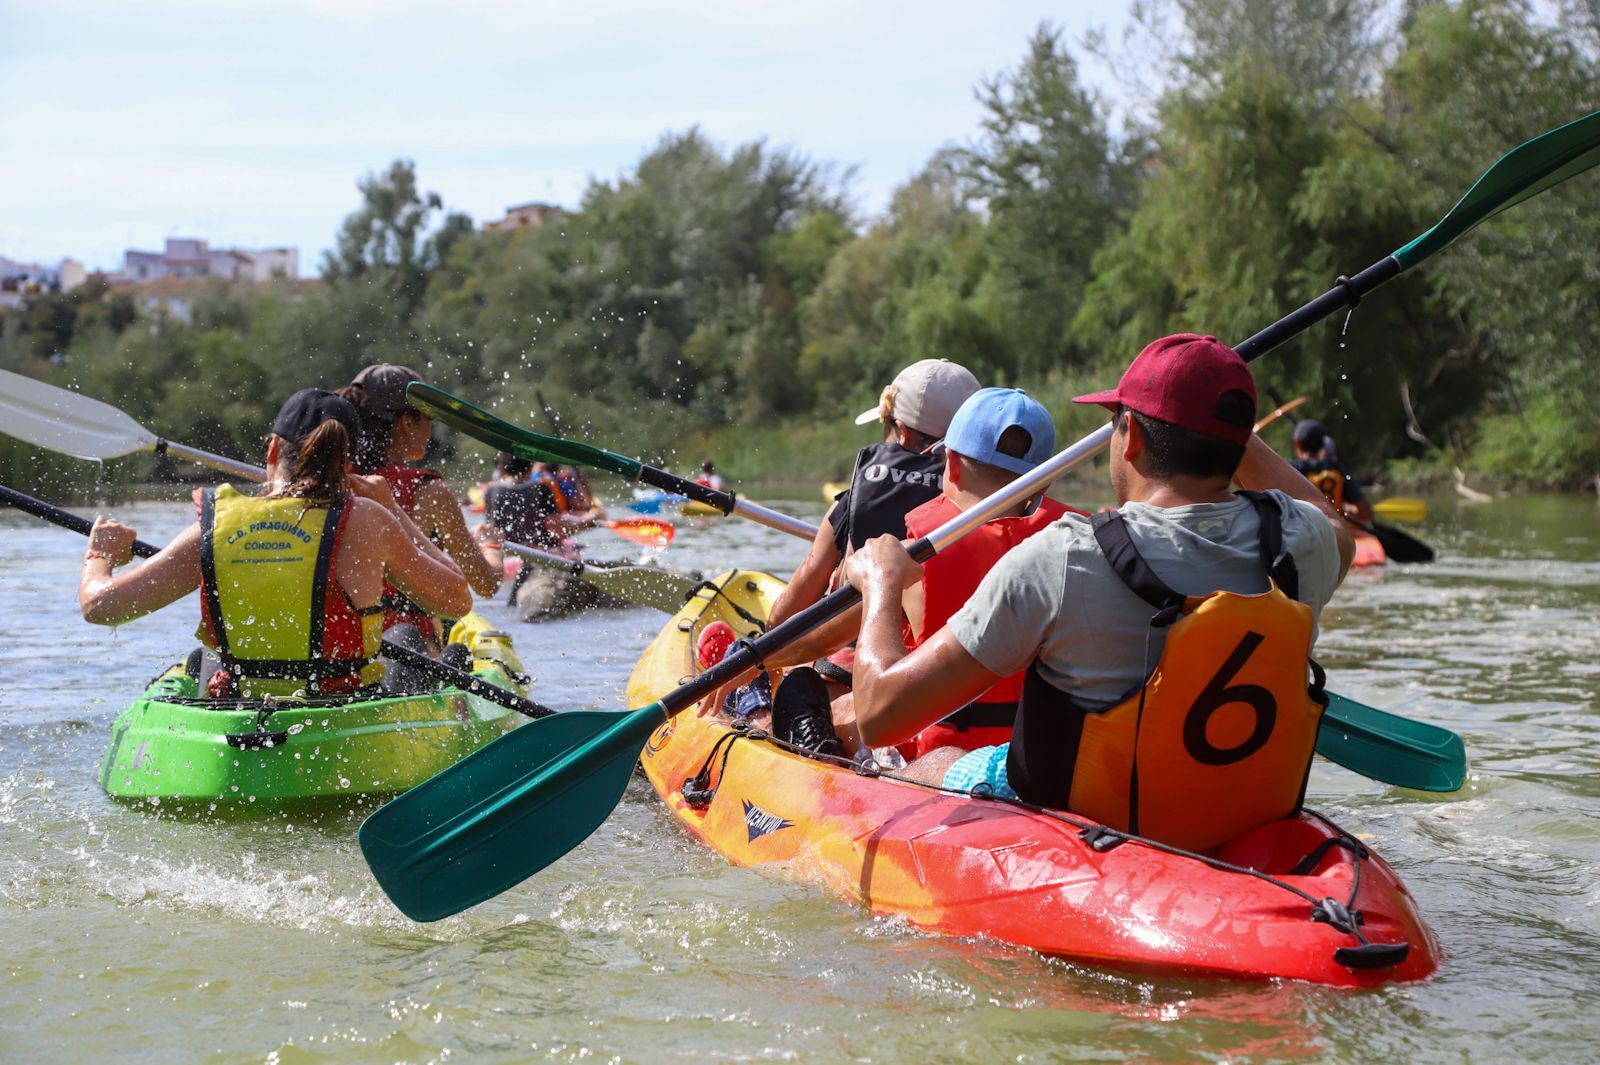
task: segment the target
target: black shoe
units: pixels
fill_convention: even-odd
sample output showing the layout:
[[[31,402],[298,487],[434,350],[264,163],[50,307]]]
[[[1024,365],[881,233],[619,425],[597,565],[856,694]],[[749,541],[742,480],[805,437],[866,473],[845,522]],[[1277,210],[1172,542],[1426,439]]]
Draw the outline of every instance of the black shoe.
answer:
[[[441,662],[445,665],[463,672],[471,673],[474,662],[472,652],[465,644],[457,643],[452,643],[445,646],[441,655]]]
[[[780,683],[774,696],[772,725],[774,737],[809,752],[824,755],[843,756],[843,746],[834,732],[830,705],[824,681],[814,668],[799,667],[788,672]]]

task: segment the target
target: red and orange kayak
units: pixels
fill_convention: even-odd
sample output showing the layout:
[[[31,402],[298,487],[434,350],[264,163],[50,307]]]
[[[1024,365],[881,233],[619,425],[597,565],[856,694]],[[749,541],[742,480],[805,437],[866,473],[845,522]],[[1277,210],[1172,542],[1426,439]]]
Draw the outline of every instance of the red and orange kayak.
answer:
[[[1118,969],[1253,978],[1289,978],[1336,985],[1365,986],[1424,978],[1438,967],[1438,946],[1405,887],[1383,860],[1329,822],[1309,813],[1258,827],[1224,846],[1212,859],[1236,868],[1224,868],[1135,839],[1106,838],[1086,819],[903,783],[805,757],[689,710],[661,725],[645,748],[642,767],[668,807],[692,834],[740,866],[782,865],[880,913],[901,915],[923,929],[956,935],[991,937],[1051,955]],[[723,575],[690,598],[646,650],[629,681],[628,705],[646,705],[699,670],[692,651],[701,628],[719,619],[748,635],[783,585],[766,574],[738,571]]]
[[[1387,563],[1387,554],[1382,544],[1377,537],[1360,529],[1352,529],[1356,549],[1351,567],[1367,567],[1383,565]]]

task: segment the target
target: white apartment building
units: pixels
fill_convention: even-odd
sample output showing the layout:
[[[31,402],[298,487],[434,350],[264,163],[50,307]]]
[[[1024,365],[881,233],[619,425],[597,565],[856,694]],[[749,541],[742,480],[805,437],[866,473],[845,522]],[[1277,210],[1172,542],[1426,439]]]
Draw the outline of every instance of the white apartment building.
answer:
[[[298,250],[286,247],[262,249],[212,249],[207,241],[195,238],[167,238],[163,252],[131,250],[125,251],[123,269],[111,280],[136,283],[156,281],[166,278],[219,278],[226,281],[264,282],[282,278],[298,278]]]

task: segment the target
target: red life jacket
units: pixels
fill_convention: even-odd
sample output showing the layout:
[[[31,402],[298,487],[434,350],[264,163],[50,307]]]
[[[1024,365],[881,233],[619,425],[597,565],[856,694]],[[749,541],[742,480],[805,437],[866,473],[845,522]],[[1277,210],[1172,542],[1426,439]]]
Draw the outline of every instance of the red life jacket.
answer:
[[[397,588],[385,581],[381,601],[385,609],[383,627],[385,631],[398,624],[407,623],[415,625],[424,637],[434,642],[442,642],[442,631],[437,618],[409,599]],[[442,475],[432,470],[396,463],[377,468],[367,472],[383,477],[388,483],[397,503],[409,515],[414,515],[416,495],[421,486],[431,481],[442,481]],[[424,533],[438,544],[434,529],[424,529]]]
[[[990,520],[924,563],[922,586],[924,606],[921,630],[913,632],[908,622],[904,632],[907,648],[914,648],[934,636],[972,596],[988,571],[1012,548],[1069,512],[1082,513],[1046,497],[1031,515]],[[939,746],[954,746],[969,750],[1009,742],[1017,699],[1021,697],[1025,670],[998,682],[979,699],[925,730],[899,748],[911,760]],[[913,538],[923,537],[962,512],[960,508],[943,493],[906,514],[906,533]]]

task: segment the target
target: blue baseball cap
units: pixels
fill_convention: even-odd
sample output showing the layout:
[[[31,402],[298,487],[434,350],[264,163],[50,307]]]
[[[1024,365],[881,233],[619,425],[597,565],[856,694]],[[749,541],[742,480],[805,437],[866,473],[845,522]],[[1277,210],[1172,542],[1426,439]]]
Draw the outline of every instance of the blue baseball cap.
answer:
[[[987,387],[979,390],[966,399],[951,420],[941,445],[971,460],[1020,474],[1029,472],[1049,458],[1054,451],[1055,431],[1053,420],[1046,408],[1021,389]],[[1004,432],[1013,426],[1022,428],[1031,439],[1026,455],[1019,457],[1000,452],[997,446]]]

